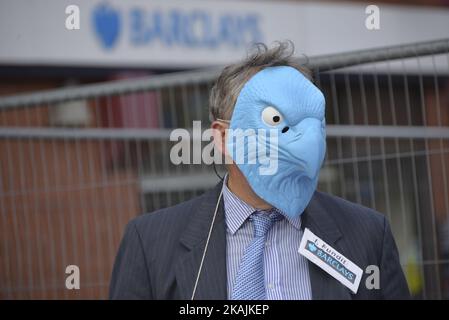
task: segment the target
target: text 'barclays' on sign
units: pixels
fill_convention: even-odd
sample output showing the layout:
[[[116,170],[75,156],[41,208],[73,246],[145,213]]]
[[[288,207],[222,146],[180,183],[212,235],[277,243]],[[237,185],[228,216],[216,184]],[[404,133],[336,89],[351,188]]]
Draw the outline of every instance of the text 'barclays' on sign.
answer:
[[[227,46],[231,48],[245,48],[249,43],[263,42],[264,38],[261,28],[261,17],[255,12],[237,13],[230,13],[222,12],[218,14],[202,9],[183,10],[179,9],[155,9],[135,7],[122,10],[106,3],[101,3],[95,7],[92,13],[92,23],[97,37],[104,49],[112,49],[121,37],[127,37],[123,40],[136,47],[151,45],[155,43],[168,47],[175,46],[190,48],[197,48],[212,49],[222,46]]]

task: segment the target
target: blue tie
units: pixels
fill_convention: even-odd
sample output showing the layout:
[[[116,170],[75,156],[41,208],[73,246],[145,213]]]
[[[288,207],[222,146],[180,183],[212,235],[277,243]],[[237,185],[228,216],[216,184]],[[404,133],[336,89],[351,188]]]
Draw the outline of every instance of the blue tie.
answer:
[[[264,251],[267,234],[274,222],[282,218],[281,214],[274,210],[269,211],[271,212],[263,212],[257,211],[250,216],[254,229],[254,237],[252,241],[246,249],[242,258],[236,278],[231,298],[233,300],[266,300],[267,297],[266,292],[264,274]]]

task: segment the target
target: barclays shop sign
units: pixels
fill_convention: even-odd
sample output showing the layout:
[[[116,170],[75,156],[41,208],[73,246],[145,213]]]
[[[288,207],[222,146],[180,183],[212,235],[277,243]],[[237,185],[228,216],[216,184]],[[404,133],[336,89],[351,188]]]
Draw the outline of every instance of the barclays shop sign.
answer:
[[[188,68],[227,64],[244,57],[250,44],[257,42],[271,43],[275,41],[288,39],[293,41],[299,54],[316,55],[442,38],[448,37],[449,23],[449,14],[439,8],[422,10],[396,6],[382,5],[381,29],[373,31],[366,28],[366,4],[352,3],[277,1],[229,0],[0,0],[0,65],[52,65],[92,67],[135,67]],[[78,9],[79,28],[67,28],[67,22],[74,11],[68,10],[72,5]]]
[[[196,0],[57,0],[4,0],[8,10],[0,10],[0,36],[2,43],[0,50],[0,63],[87,66],[138,66],[171,68],[184,67],[198,67],[228,63],[243,58],[250,44],[257,42],[269,43],[281,39],[294,39],[298,37],[299,22],[296,5],[288,2],[279,2]],[[73,18],[75,12],[79,17],[79,28],[67,28],[67,21]],[[35,19],[31,20],[22,13],[32,11]]]

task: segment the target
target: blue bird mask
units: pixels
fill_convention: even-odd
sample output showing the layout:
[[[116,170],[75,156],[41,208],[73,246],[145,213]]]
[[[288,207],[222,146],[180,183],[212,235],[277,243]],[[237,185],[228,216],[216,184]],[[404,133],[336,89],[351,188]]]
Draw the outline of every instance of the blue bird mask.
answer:
[[[229,132],[226,142],[228,152],[241,171],[256,194],[270,204],[280,210],[286,215],[293,218],[301,215],[310,201],[318,183],[319,172],[324,159],[326,149],[325,134],[325,100],[321,91],[299,71],[292,67],[286,66],[277,66],[263,69],[251,77],[243,87],[237,99],[230,123]]]

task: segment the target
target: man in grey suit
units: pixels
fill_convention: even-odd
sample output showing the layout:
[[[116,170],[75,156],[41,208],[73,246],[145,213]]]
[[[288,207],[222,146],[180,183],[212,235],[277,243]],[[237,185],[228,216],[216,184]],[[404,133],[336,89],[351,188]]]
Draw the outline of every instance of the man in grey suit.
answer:
[[[362,299],[409,299],[408,287],[400,265],[397,249],[387,219],[373,210],[316,190],[319,169],[324,158],[324,104],[322,95],[310,81],[307,70],[293,62],[289,43],[282,43],[270,50],[263,48],[240,63],[225,68],[211,92],[210,109],[216,147],[229,160],[225,179],[213,189],[196,198],[183,203],[135,218],[128,224],[116,258],[110,288],[110,299],[214,299],[255,300]],[[238,163],[229,150],[233,146],[229,139],[227,129],[248,123],[252,125],[259,123],[284,134],[279,140],[279,170],[272,176],[256,177],[249,166]],[[297,252],[306,234],[313,234],[316,246],[308,255]]]

